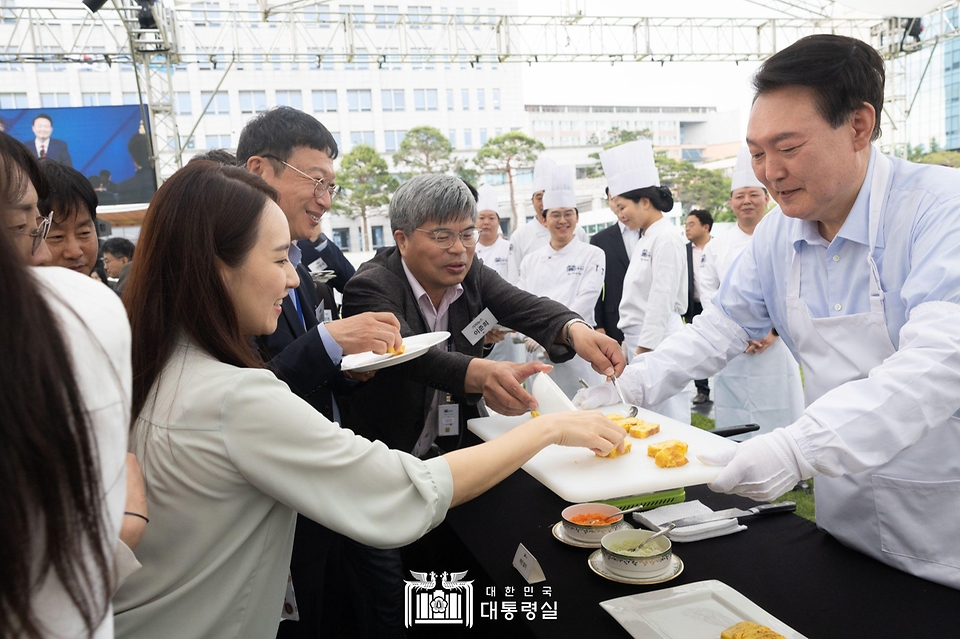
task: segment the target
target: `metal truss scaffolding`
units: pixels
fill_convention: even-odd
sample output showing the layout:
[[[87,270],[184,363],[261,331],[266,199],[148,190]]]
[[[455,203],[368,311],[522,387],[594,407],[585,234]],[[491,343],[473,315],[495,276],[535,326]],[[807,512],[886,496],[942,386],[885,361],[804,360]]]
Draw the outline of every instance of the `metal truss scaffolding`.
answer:
[[[763,60],[805,35],[827,32],[852,36],[871,43],[888,59],[888,94],[884,112],[894,135],[891,150],[902,154],[906,148],[905,125],[911,104],[905,83],[905,57],[960,34],[955,17],[960,0],[949,2],[928,18],[941,21],[936,37],[921,40],[907,37],[908,19],[849,19],[828,17],[831,2],[824,0],[766,0],[756,3],[784,14],[784,18],[671,18],[570,15],[559,16],[421,13],[417,14],[341,12],[318,0],[261,0],[229,12],[212,3],[175,4],[171,8],[141,0],[155,18],[156,28],[142,29],[137,18],[142,6],[133,0],[113,0],[113,11],[106,8],[93,15],[78,1],[59,7],[12,5],[13,0],[0,0],[0,63],[73,62],[83,64],[134,64],[143,102],[149,106],[158,175],[166,176],[181,164],[181,148],[172,101],[172,66],[192,63],[228,69],[245,63],[303,63],[322,68],[328,63],[361,62],[383,66],[402,63],[479,64],[572,62],[647,63]]]

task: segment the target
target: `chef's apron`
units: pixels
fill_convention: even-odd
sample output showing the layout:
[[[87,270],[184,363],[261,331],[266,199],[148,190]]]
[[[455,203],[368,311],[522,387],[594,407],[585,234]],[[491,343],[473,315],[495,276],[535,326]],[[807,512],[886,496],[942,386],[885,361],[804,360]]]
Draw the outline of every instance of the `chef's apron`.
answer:
[[[682,391],[666,400],[657,404],[645,406],[650,410],[666,416],[685,424],[691,424],[691,411],[690,400],[686,391]],[[642,325],[632,325],[621,328],[624,334],[624,352],[628,364],[637,357],[636,352],[637,345],[642,329]],[[671,313],[664,331],[664,339],[677,332],[683,330],[684,324],[679,314]]]
[[[932,429],[920,440],[885,464],[863,472],[836,477],[817,476],[815,485],[817,525],[848,546],[913,575],[960,589],[960,545],[956,538],[960,530],[960,420],[954,417]],[[799,251],[795,252],[790,271],[786,301],[788,330],[799,354],[804,373],[806,404],[811,404],[827,392],[850,381],[864,378],[896,351],[886,327],[879,275],[873,256],[891,163],[878,152],[870,194],[869,225],[870,312],[838,317],[813,318],[799,296],[801,261]]]
[[[760,430],[736,438],[742,441],[756,435],[769,432],[776,428],[790,425],[800,418],[804,409],[803,392],[798,364],[782,340],[778,338],[764,352],[757,354],[741,354],[729,362],[726,367],[714,376],[714,409],[718,428],[754,423],[760,425]]]

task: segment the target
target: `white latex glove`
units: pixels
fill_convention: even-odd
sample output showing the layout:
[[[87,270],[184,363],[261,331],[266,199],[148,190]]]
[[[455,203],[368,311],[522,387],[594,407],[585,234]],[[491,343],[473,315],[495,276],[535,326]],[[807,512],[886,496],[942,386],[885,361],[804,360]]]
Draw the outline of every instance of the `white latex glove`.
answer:
[[[748,440],[733,447],[718,452],[698,455],[698,459],[705,464],[715,466],[727,466],[708,487],[715,492],[738,494],[761,501],[769,501],[789,491],[802,479],[813,477],[817,472],[803,456],[793,436],[782,427],[771,432]]]
[[[583,410],[592,410],[604,406],[608,406],[621,403],[619,396],[611,382],[607,382],[579,390],[573,398],[572,401],[574,405]]]
[[[533,339],[527,336],[524,341],[525,341],[526,352],[532,353],[536,351],[542,347]]]

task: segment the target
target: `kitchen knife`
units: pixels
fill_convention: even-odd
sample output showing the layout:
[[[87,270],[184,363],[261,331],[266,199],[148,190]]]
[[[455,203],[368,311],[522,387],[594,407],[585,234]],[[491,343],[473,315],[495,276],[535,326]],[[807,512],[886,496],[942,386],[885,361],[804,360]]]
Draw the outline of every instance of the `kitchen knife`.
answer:
[[[790,500],[784,502],[769,504],[765,504],[744,510],[735,508],[722,510],[707,514],[683,518],[669,522],[664,522],[664,526],[670,523],[675,524],[677,528],[719,520],[765,514],[771,514],[783,512],[793,512],[796,508],[796,504]]]

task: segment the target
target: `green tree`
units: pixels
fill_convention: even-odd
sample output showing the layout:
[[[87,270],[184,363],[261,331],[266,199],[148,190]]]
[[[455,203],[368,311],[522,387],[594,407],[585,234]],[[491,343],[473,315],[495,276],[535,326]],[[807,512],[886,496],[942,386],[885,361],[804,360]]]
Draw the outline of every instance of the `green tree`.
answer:
[[[519,131],[512,131],[489,139],[478,152],[475,161],[478,167],[487,172],[497,172],[506,174],[509,185],[512,216],[511,231],[516,230],[518,215],[516,205],[514,187],[514,176],[517,169],[533,165],[537,158],[538,153],[544,150],[544,145],[537,140]]]
[[[343,195],[334,202],[334,208],[351,217],[361,217],[363,225],[362,249],[367,249],[372,245],[369,234],[368,216],[376,210],[388,204],[391,195],[399,185],[398,181],[388,173],[388,165],[374,148],[366,145],[358,145],[342,157],[340,170],[338,174],[338,182],[344,189]]]
[[[457,165],[457,161],[451,157],[453,148],[448,139],[439,129],[431,126],[418,126],[409,130],[401,143],[399,151],[393,156],[394,163],[403,176],[407,178],[423,173],[452,173]]]
[[[729,207],[729,203],[731,180],[718,171],[699,167],[689,161],[672,159],[658,154],[655,161],[662,185],[670,189],[675,199],[683,204],[685,213],[697,208],[708,210],[714,217],[716,221],[734,221],[735,217]]]
[[[610,131],[608,137],[608,141],[604,146],[605,150],[627,142],[644,139],[652,140],[652,135],[649,129],[635,130],[621,130],[617,127],[613,127]],[[594,164],[586,168],[586,177],[591,178],[603,176],[602,168],[599,157],[599,152],[589,154],[589,157],[594,160]],[[596,136],[591,136],[591,141],[596,144]]]
[[[956,168],[960,168],[960,152],[956,151],[938,150],[940,151],[931,152],[914,159],[917,162],[927,164],[938,165]]]

